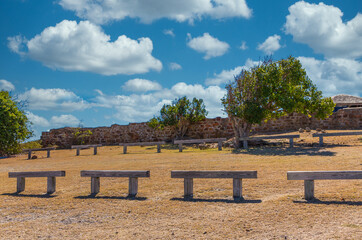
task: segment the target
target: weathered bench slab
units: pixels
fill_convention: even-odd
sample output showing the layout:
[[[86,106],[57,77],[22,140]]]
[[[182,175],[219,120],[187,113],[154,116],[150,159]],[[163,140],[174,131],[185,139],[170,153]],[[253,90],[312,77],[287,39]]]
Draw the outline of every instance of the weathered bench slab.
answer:
[[[76,149],[76,156],[79,156],[81,148],[82,149],[88,149],[92,147],[94,148],[94,155],[97,155],[97,147],[101,147],[103,145],[99,144],[95,144],[91,145],[73,145],[72,144],[71,149]]]
[[[275,135],[273,136],[266,136],[254,137],[240,138],[240,141],[243,141],[243,146],[246,150],[248,147],[248,140],[256,140],[273,139],[289,139],[289,143],[291,148],[292,148],[294,143],[293,140],[295,138],[300,138],[300,135],[279,135],[275,136]]]
[[[157,145],[157,153],[160,153],[161,151],[161,145],[163,145],[167,143],[164,141],[161,141],[157,142],[143,142],[127,143],[121,143],[118,145],[123,146],[123,153],[126,154],[127,152],[127,147],[130,146],[150,146]]]
[[[173,143],[179,145],[179,152],[182,152],[182,144],[191,144],[206,143],[210,143],[217,142],[218,144],[218,150],[221,151],[222,149],[222,142],[228,140],[225,138],[214,138],[210,139],[198,139],[180,140],[174,140]]]
[[[287,179],[290,180],[304,180],[305,196],[305,200],[310,200],[314,199],[314,180],[339,180],[343,179],[347,180],[352,179],[362,179],[362,171],[288,171],[287,174]]]
[[[171,178],[184,178],[184,197],[189,198],[193,198],[193,179],[196,178],[233,178],[233,195],[234,199],[242,199],[242,178],[257,178],[257,171],[186,171],[172,170],[171,173]]]
[[[100,188],[100,177],[129,177],[129,195],[130,197],[134,197],[137,195],[138,191],[138,178],[141,177],[150,177],[150,171],[146,170],[119,171],[111,170],[85,170],[81,171],[81,177],[91,177],[91,194],[95,195],[99,192]]]
[[[323,137],[337,136],[341,136],[356,135],[362,135],[362,131],[358,131],[360,132],[342,132],[326,133],[315,133],[311,135],[314,137],[319,137],[319,146],[322,147],[323,145]]]
[[[28,159],[31,159],[31,156],[32,152],[37,151],[47,151],[47,158],[50,158],[50,152],[51,150],[55,150],[57,148],[53,147],[48,147],[50,148],[44,148],[28,149],[24,149],[23,152],[28,152]]]
[[[9,172],[9,178],[17,178],[17,193],[19,193],[25,190],[25,178],[28,177],[47,177],[47,194],[50,194],[55,192],[56,188],[56,177],[64,177],[65,175],[65,171],[35,171],[31,172]]]

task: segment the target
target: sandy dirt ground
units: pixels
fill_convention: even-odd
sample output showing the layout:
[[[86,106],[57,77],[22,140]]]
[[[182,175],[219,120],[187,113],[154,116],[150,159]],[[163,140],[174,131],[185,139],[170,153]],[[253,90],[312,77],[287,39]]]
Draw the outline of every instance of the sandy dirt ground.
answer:
[[[308,202],[303,199],[304,190],[303,181],[291,181],[286,179],[286,171],[339,170],[362,170],[362,136],[331,137],[325,139],[326,146],[322,148],[317,147],[318,138],[311,139],[310,133],[303,133],[293,149],[289,149],[287,144],[283,143],[279,146],[253,148],[234,153],[229,148],[219,152],[215,149],[204,150],[188,147],[180,154],[177,149],[162,149],[162,153],[156,153],[156,147],[128,147],[128,154],[123,154],[123,148],[115,146],[99,148],[98,155],[92,155],[92,149],[82,150],[80,156],[75,156],[75,150],[57,150],[51,152],[51,158],[46,158],[46,152],[36,152],[38,159],[28,160],[25,154],[12,158],[0,159],[0,239],[362,239],[362,180],[325,180],[315,181],[315,195],[317,200]],[[258,179],[243,179],[243,201],[234,201],[232,197],[232,179],[194,179],[194,200],[183,199],[183,179],[170,179],[170,170],[258,170]],[[128,178],[101,178],[101,192],[95,197],[90,196],[90,178],[80,176],[80,170],[150,170],[151,178],[139,178],[139,193],[136,198],[127,198],[128,186]],[[57,178],[57,191],[51,195],[46,195],[46,178],[27,178],[25,191],[20,194],[13,194],[16,190],[16,178],[8,178],[9,171],[41,171],[44,170],[66,170],[66,177]]]

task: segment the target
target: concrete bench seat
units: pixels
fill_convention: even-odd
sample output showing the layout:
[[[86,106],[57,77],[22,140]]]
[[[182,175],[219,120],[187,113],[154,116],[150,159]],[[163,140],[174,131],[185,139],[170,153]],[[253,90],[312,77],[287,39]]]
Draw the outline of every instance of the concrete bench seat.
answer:
[[[314,137],[319,137],[319,145],[321,148],[324,144],[323,143],[323,137],[337,136],[341,136],[356,135],[362,135],[362,131],[358,131],[360,132],[342,132],[326,133],[315,133],[311,135]]]
[[[90,145],[73,145],[72,144],[71,149],[76,149],[76,156],[79,156],[80,154],[80,150],[83,149],[88,149],[92,147],[94,148],[94,155],[97,155],[97,148],[103,146],[100,144],[94,144]]]
[[[27,152],[28,154],[28,159],[31,159],[31,156],[32,152],[37,151],[47,151],[47,158],[50,158],[50,152],[51,150],[55,150],[57,148],[53,147],[48,147],[50,148],[44,148],[28,149],[24,149],[23,152]]]
[[[99,194],[100,186],[100,177],[128,177],[129,179],[129,196],[134,198],[137,194],[138,190],[138,178],[141,177],[150,177],[150,171],[146,170],[136,170],[130,171],[122,170],[124,171],[112,170],[84,170],[82,171],[81,172],[81,177],[91,177],[91,194],[95,196],[98,192]]]
[[[65,175],[65,171],[34,171],[30,172],[9,172],[9,178],[17,178],[17,193],[19,193],[25,190],[25,178],[30,177],[47,177],[47,194],[50,194],[55,192],[56,188],[56,177],[64,177]]]
[[[150,146],[157,145],[157,153],[160,153],[161,151],[161,145],[163,145],[167,143],[164,141],[161,141],[157,142],[143,142],[127,143],[121,143],[118,145],[123,146],[123,153],[126,154],[127,152],[127,147],[130,146]]]
[[[275,135],[273,136],[266,136],[254,137],[240,138],[240,141],[243,141],[243,146],[246,150],[248,147],[248,140],[256,140],[273,139],[289,139],[289,145],[291,149],[293,146],[293,139],[296,138],[300,138],[300,135],[279,135],[275,136]]]
[[[196,178],[233,178],[233,195],[234,199],[242,199],[242,178],[257,178],[257,171],[188,171],[173,170],[171,173],[171,178],[184,178],[184,198],[193,198],[193,179]]]
[[[218,143],[218,150],[221,151],[222,149],[222,142],[228,140],[225,138],[214,138],[210,139],[198,139],[180,140],[174,140],[173,143],[179,145],[179,152],[182,152],[182,144],[190,144],[207,143]]]
[[[290,180],[304,180],[305,196],[305,200],[310,200],[314,199],[314,180],[336,180],[347,179],[345,180],[352,179],[362,179],[362,171],[288,171],[287,174],[287,179]]]

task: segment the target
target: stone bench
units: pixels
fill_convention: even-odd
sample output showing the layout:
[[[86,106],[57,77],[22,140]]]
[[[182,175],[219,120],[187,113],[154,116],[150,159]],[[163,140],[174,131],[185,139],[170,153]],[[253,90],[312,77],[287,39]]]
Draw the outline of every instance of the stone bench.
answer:
[[[323,145],[323,137],[337,136],[341,136],[356,135],[362,135],[362,132],[337,132],[333,133],[315,133],[311,135],[314,137],[319,137],[319,146],[322,147]]]
[[[97,147],[101,147],[103,145],[99,144],[95,144],[93,145],[73,145],[72,144],[71,149],[76,149],[76,156],[79,156],[80,154],[80,150],[83,149],[88,149],[92,147],[94,148],[94,155],[97,155]]]
[[[24,149],[23,152],[27,152],[28,154],[28,159],[31,159],[31,156],[32,152],[37,151],[47,151],[47,158],[50,158],[50,152],[51,150],[55,150],[57,148],[53,147],[48,147],[50,148],[45,148],[29,149]]]
[[[141,177],[150,177],[150,171],[144,170],[129,171],[103,170],[85,170],[81,171],[81,177],[91,177],[91,195],[95,195],[99,192],[100,188],[100,177],[128,177],[129,179],[129,197],[134,197],[137,195],[138,189],[138,178]]]
[[[179,145],[179,152],[182,152],[182,144],[190,144],[207,143],[213,143],[217,142],[218,144],[218,150],[221,151],[222,149],[222,142],[227,140],[225,139],[227,138],[214,138],[212,139],[199,139],[181,140],[174,140],[173,143]]]
[[[128,143],[121,143],[118,145],[123,146],[123,153],[126,154],[127,152],[127,146],[150,146],[157,145],[157,153],[160,153],[161,151],[161,145],[163,145],[167,143],[163,141],[159,141],[161,142],[144,142]]]
[[[314,180],[329,180],[352,179],[362,179],[362,171],[288,171],[287,174],[287,179],[290,180],[304,180],[305,198],[306,200],[310,200],[314,199]]]
[[[25,190],[25,178],[28,177],[47,177],[47,194],[50,194],[55,192],[56,188],[56,177],[64,177],[65,175],[65,171],[34,171],[30,172],[9,172],[9,178],[17,178],[17,193],[19,193]]]
[[[171,178],[184,178],[184,198],[193,198],[193,179],[196,178],[233,178],[233,195],[234,199],[242,199],[242,178],[257,178],[257,171],[181,171],[175,170],[171,172]]]
[[[248,149],[248,140],[256,140],[273,139],[284,139],[288,138],[289,140],[290,148],[294,147],[293,146],[293,139],[296,138],[300,138],[300,135],[281,135],[277,136],[268,136],[254,137],[240,138],[240,141],[243,141],[243,147],[246,149]]]

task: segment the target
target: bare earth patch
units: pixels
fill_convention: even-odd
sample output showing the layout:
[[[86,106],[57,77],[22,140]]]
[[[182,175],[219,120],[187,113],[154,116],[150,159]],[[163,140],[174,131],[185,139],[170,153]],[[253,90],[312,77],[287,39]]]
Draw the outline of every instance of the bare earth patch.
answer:
[[[303,199],[303,181],[286,181],[286,171],[311,170],[362,170],[362,142],[358,136],[329,137],[324,139],[325,147],[317,148],[318,138],[312,139],[310,133],[302,133],[302,139],[295,141],[295,148],[288,150],[288,144],[278,147],[253,148],[236,154],[227,148],[220,152],[215,149],[203,150],[188,148],[181,153],[176,149],[162,149],[162,153],[156,154],[156,147],[129,147],[129,153],[124,156],[122,147],[103,147],[98,150],[98,155],[93,156],[93,149],[81,151],[81,156],[75,157],[75,150],[66,150],[52,151],[51,158],[46,159],[46,152],[36,152],[38,159],[28,160],[26,155],[20,155],[14,158],[0,160],[0,239],[172,239],[362,239],[362,180],[347,180],[315,181],[315,195],[318,200],[309,203]],[[258,179],[243,179],[243,191],[244,201],[233,201],[232,196],[232,179],[194,179],[194,201],[183,200],[183,179],[170,179],[170,170],[258,170]],[[95,197],[90,196],[90,178],[80,178],[80,170],[151,170],[151,178],[139,178],[139,193],[135,199],[127,199],[128,185],[128,178],[101,178],[101,192]],[[8,178],[8,171],[40,171],[42,170],[66,170],[66,177],[57,178],[57,192],[50,196],[44,195],[46,188],[46,178],[27,178],[25,191],[19,195],[13,194],[16,189],[16,179]]]

